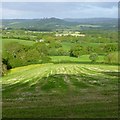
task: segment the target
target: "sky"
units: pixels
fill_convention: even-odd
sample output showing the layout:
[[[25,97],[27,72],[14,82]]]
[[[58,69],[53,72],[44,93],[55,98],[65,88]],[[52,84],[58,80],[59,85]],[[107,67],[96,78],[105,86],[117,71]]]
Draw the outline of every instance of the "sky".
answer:
[[[58,18],[102,18],[117,18],[118,16],[118,3],[116,2],[3,2],[2,5],[2,18],[5,19],[28,19],[45,18],[55,17]]]

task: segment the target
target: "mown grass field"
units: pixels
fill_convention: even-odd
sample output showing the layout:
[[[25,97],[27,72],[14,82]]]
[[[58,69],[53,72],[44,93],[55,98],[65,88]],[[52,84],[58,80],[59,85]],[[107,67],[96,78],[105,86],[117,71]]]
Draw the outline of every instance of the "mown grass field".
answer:
[[[118,118],[118,66],[105,65],[75,64],[56,64],[50,63],[48,64],[39,64],[20,67],[12,69],[2,78],[3,90],[3,117],[12,118],[24,118],[53,117],[77,118]]]

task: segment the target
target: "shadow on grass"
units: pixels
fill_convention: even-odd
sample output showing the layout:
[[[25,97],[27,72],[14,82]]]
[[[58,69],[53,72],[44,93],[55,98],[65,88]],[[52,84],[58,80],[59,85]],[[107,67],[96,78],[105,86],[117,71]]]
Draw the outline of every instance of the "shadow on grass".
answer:
[[[110,76],[114,76],[119,77],[120,76],[120,72],[102,72],[102,73]]]
[[[106,84],[109,82],[105,81],[104,76],[98,77],[97,75],[93,76],[82,73],[77,74],[79,75],[71,74],[57,74],[49,75],[48,77],[38,78],[40,77],[35,78],[34,77],[32,81],[28,81],[26,82],[23,80],[19,82],[14,84],[15,83],[5,86],[7,85],[3,85],[3,92],[7,94],[5,95],[10,95],[10,93],[14,94],[18,93],[31,92],[29,93],[35,92],[33,93],[42,91],[47,92],[53,92],[51,91],[58,92],[63,92],[63,93],[70,90],[76,91],[82,89],[87,89],[95,87],[102,87],[103,83]],[[108,74],[112,76],[113,75],[117,75],[117,73],[104,72],[104,74]],[[35,84],[32,83],[36,82],[35,83]]]
[[[111,87],[111,90],[109,95],[107,90],[106,96],[102,96],[97,90],[96,88],[94,89],[88,89],[93,87],[96,86],[98,87],[102,84],[96,81],[105,82],[104,76],[101,76],[101,78],[92,76],[90,77],[84,74],[79,75],[69,74],[53,74],[55,75],[50,75],[47,77],[39,78],[35,78],[38,82],[34,85],[33,86],[29,86],[30,82],[24,83],[20,82],[13,85],[8,86],[6,89],[7,94],[2,94],[5,96],[4,101],[7,97],[8,98],[7,103],[5,100],[4,102],[3,117],[19,117],[23,118],[34,117],[33,119],[39,117],[60,117],[60,116],[69,118],[70,117],[82,117],[86,118],[87,115],[88,119],[90,117],[117,117],[118,109],[116,100],[117,99],[113,97],[111,100],[111,96],[115,95],[112,91],[113,87]],[[55,96],[54,97],[55,93],[50,95],[43,94],[43,96],[35,95],[31,92],[39,93],[42,90],[47,93],[52,90],[57,91],[61,93],[60,96],[57,94],[59,96]],[[28,98],[21,101],[19,99],[16,101],[13,98]],[[69,91],[71,92],[66,96],[65,91],[68,91],[70,88],[73,92]],[[87,89],[87,91],[81,90],[81,93],[79,90],[81,89]],[[12,100],[13,101],[8,101],[8,100],[12,98]],[[40,87],[36,92],[36,88]],[[21,97],[21,93],[25,95]],[[78,90],[78,95],[76,91],[73,90]],[[33,109],[32,107],[30,108],[29,106],[33,106]],[[15,95],[17,94],[18,96]]]
[[[60,63],[64,64],[68,63],[69,64],[86,64],[99,65],[118,65],[119,67],[120,64],[116,63],[112,63],[98,62],[93,62],[85,61],[87,62],[83,61],[78,62],[80,61],[61,61],[57,62],[50,62],[56,64],[62,64]]]
[[[89,76],[85,76],[84,74],[79,75],[69,74],[55,74],[51,75],[47,76],[49,77],[38,78],[40,77],[35,78],[31,81],[24,82],[23,80],[19,82],[14,84],[15,83],[5,86],[7,85],[3,85],[3,90],[4,92],[8,92],[8,94],[11,92],[20,92],[24,91],[22,92],[29,91],[35,91],[36,88],[39,88],[40,90],[47,91],[56,90],[61,91],[65,91],[71,86],[73,86],[77,88],[85,88],[89,87],[88,83],[84,80],[90,79],[94,79],[93,78],[89,78]],[[31,85],[33,81],[34,82],[37,81],[35,84]]]

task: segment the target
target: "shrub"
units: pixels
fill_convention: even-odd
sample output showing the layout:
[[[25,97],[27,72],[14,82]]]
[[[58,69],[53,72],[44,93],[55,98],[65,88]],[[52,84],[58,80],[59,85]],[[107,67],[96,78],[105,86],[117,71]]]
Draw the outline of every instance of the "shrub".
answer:
[[[74,46],[74,47],[70,49],[70,56],[73,57],[80,57],[80,55],[83,55],[83,51],[84,51],[82,46],[78,45]]]
[[[107,53],[113,52],[118,50],[118,45],[114,44],[106,44],[104,47],[104,51]]]
[[[87,46],[86,49],[86,53],[89,54],[93,52],[94,52],[94,48],[90,46]]]
[[[115,63],[116,64],[120,63],[118,57],[119,57],[118,52],[112,52],[114,53],[109,53],[105,56],[104,61],[105,59],[105,63],[111,63],[109,64]]]
[[[47,56],[42,56],[41,58],[41,62],[44,63],[49,63],[51,60],[51,58]]]
[[[6,75],[7,70],[11,69],[12,68],[7,59],[2,58],[2,63],[0,60],[0,77],[2,74],[2,77],[5,73]]]
[[[91,61],[92,62],[96,62],[98,58],[98,54],[96,53],[91,53],[89,57],[89,58]]]
[[[6,67],[9,67],[8,64],[9,63],[12,67],[12,68],[21,66],[26,65],[38,63],[40,63],[40,61],[45,62],[47,62],[51,60],[47,57],[48,55],[48,49],[46,45],[47,44],[41,43],[36,43],[32,46],[30,47],[23,45],[22,45],[18,43],[10,43],[9,45],[8,43],[6,47],[5,45],[5,50],[4,50],[5,52],[3,56],[4,59],[5,57],[4,64],[8,66]],[[5,61],[6,60],[8,61]]]

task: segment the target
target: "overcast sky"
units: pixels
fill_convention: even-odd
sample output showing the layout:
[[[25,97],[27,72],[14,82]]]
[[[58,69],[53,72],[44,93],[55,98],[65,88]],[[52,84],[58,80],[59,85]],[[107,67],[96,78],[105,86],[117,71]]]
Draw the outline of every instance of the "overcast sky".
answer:
[[[101,17],[106,18],[117,18],[118,16],[118,3],[116,2],[4,2],[2,5],[2,18],[4,19],[8,19],[15,18],[13,19],[30,18],[42,18],[47,17],[47,18],[51,17],[62,18],[97,18]]]

